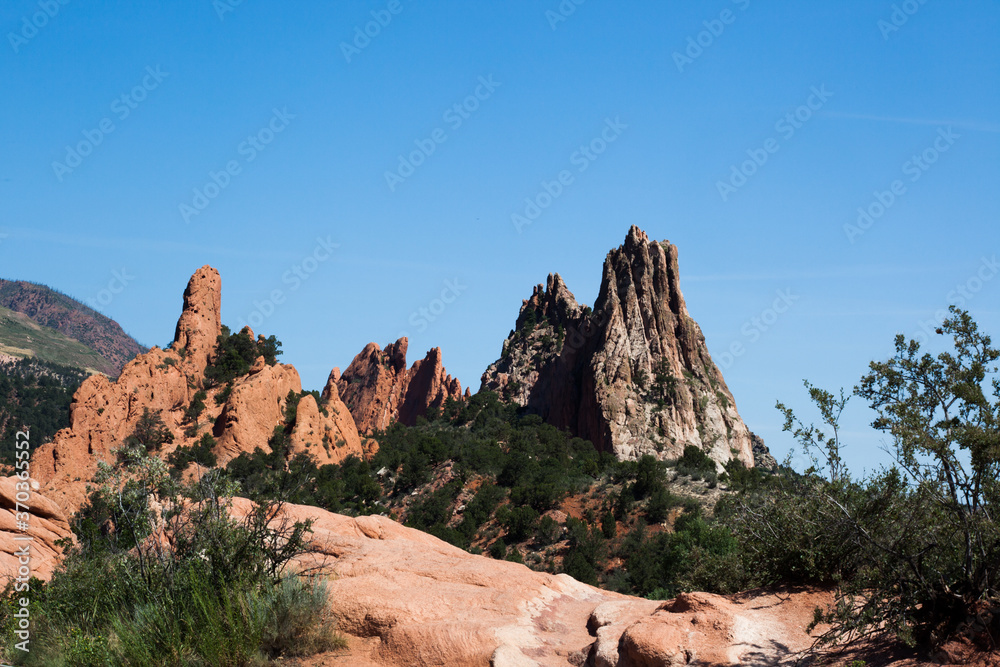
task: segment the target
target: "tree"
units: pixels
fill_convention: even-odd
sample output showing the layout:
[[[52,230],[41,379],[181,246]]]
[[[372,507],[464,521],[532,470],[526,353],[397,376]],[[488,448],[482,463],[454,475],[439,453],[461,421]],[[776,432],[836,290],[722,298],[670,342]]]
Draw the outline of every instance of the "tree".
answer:
[[[138,420],[135,427],[129,444],[142,444],[149,453],[157,451],[165,444],[172,443],[174,438],[172,433],[166,426],[163,421],[159,410],[154,411],[144,408],[143,413]]]
[[[219,385],[223,384],[248,373],[255,360],[259,357],[263,357],[266,364],[273,365],[277,363],[277,358],[281,353],[281,344],[273,335],[266,338],[262,335],[258,335],[257,340],[253,339],[250,330],[246,327],[234,335],[227,326],[223,325],[221,334],[217,337],[215,354],[205,372],[205,378],[210,384]]]
[[[887,361],[870,363],[870,371],[855,390],[878,414],[872,426],[892,437],[890,450],[907,483],[906,497],[930,522],[896,543],[875,532],[864,535],[889,561],[898,560],[903,567],[892,583],[913,603],[909,611],[918,633],[937,641],[963,621],[975,602],[1000,597],[1000,538],[995,513],[1000,507],[1000,386],[995,363],[1000,353],[967,312],[951,306],[951,315],[937,331],[939,335],[951,335],[954,349],[937,354],[920,353],[920,343],[897,335],[894,356]]]
[[[677,380],[671,372],[669,362],[665,359],[661,359],[654,368],[653,394],[656,399],[659,406],[662,407],[668,401],[673,401],[676,396]]]
[[[838,398],[828,391],[813,386],[805,379],[804,384],[808,391],[812,400],[820,410],[823,422],[830,428],[831,433],[825,433],[814,425],[805,425],[794,417],[793,411],[779,401],[776,406],[786,419],[782,431],[791,431],[795,439],[802,445],[804,452],[813,461],[813,467],[807,472],[818,471],[824,467],[828,470],[831,482],[836,482],[843,477],[846,471],[840,453],[842,447],[839,435],[839,420],[849,398],[841,388]],[[821,463],[817,454],[825,460]]]
[[[874,362],[854,390],[877,414],[872,426],[891,437],[887,450],[895,460],[894,466],[854,482],[840,459],[839,419],[847,399],[805,384],[829,431],[803,425],[780,403],[787,427],[813,457],[814,465],[801,476],[789,473],[744,495],[729,518],[740,541],[747,571],[770,572],[785,580],[791,570],[807,580],[831,579],[840,583],[837,604],[816,619],[833,625],[821,641],[841,643],[890,632],[908,644],[933,647],[967,628],[978,604],[1000,607],[1000,535],[995,516],[1000,500],[1000,390],[996,365],[1000,353],[967,313],[954,307],[937,334],[951,336],[952,348],[935,355],[922,351],[919,342],[897,335],[892,358]],[[994,649],[1000,634],[995,625],[976,635]],[[810,536],[806,543],[782,539],[780,555],[768,543],[804,532]],[[817,476],[826,466],[830,479]],[[816,452],[826,460],[820,466]]]

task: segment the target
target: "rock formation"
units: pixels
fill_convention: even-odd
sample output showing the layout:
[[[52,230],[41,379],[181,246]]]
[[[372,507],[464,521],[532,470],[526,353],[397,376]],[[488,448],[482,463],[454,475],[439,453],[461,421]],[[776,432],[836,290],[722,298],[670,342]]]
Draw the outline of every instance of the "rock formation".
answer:
[[[314,457],[319,465],[339,463],[349,456],[354,455],[368,457],[373,456],[377,450],[377,444],[374,440],[364,439],[360,436],[351,413],[340,399],[336,383],[332,375],[318,403],[312,394],[305,394],[298,403],[294,426],[290,438],[292,454],[304,452]]]
[[[374,342],[365,346],[341,375],[339,369],[334,369],[331,377],[335,376],[340,395],[350,410],[360,433],[367,434],[386,428],[396,421],[413,426],[417,417],[425,415],[429,409],[442,407],[447,399],[462,400],[463,396],[459,381],[445,372],[440,348],[432,348],[422,360],[416,361],[410,368],[406,369],[407,338],[403,337],[382,349]]]
[[[85,501],[87,483],[93,478],[99,460],[112,461],[112,452],[133,432],[145,409],[158,413],[175,440],[157,454],[165,456],[178,447],[191,446],[207,432],[217,439],[215,451],[220,467],[242,452],[251,452],[259,446],[266,451],[275,427],[284,423],[284,406],[289,393],[301,394],[301,380],[294,367],[282,364],[268,365],[260,357],[247,375],[233,380],[231,389],[221,386],[207,387],[204,410],[194,426],[185,414],[196,393],[204,387],[204,373],[213,356],[222,327],[220,318],[221,282],[217,270],[207,266],[197,270],[188,284],[173,344],[166,350],[155,348],[129,362],[115,382],[99,374],[84,380],[72,402],[69,428],[59,431],[50,442],[39,447],[33,455],[31,471],[43,485],[44,492],[68,513],[74,513]],[[362,442],[347,410],[336,395],[331,395],[320,404],[303,399],[297,409],[304,421],[294,427],[291,436],[292,452],[305,451],[313,455],[320,464],[338,462],[350,455],[364,456],[372,447]]]
[[[700,446],[720,465],[736,457],[749,467],[754,464],[750,432],[738,414],[733,396],[708,352],[701,329],[689,315],[679,287],[678,249],[667,242],[650,242],[646,234],[633,225],[622,246],[610,252],[605,260],[601,288],[593,310],[579,305],[558,274],[550,275],[545,286],[536,286],[530,299],[524,301],[514,330],[505,341],[501,358],[488,368],[482,378],[482,387],[539,415],[556,426],[564,428],[623,459],[634,459],[646,453],[663,458],[679,457],[686,445]]]
[[[67,537],[72,539],[73,535],[66,517],[58,505],[39,493],[39,483],[33,479],[25,481],[16,476],[0,478],[0,586],[12,578],[17,578],[19,568],[23,565],[28,565],[32,576],[47,580],[51,577],[63,550],[54,543]],[[18,501],[30,508],[26,529],[18,522],[23,520],[22,509],[17,507]],[[30,562],[26,563],[22,560],[23,548],[28,545]],[[19,492],[28,494],[26,502],[23,495],[18,499]],[[24,487],[18,484],[27,484],[28,491],[23,491]]]
[[[346,517],[311,507],[288,505],[285,517],[295,521],[313,519],[313,544],[317,552],[303,559],[302,566],[324,566],[332,576],[327,581],[330,604],[339,631],[350,635],[350,654],[337,657],[353,666],[470,665],[521,667],[531,665],[592,665],[607,667],[682,665],[791,664],[795,653],[807,648],[813,639],[806,631],[816,606],[830,602],[831,594],[806,590],[730,598],[700,593],[688,594],[669,602],[649,601],[594,588],[566,576],[535,572],[522,565],[471,554],[422,532],[407,528],[383,516]],[[252,505],[237,498],[233,512],[244,516]]]
[[[184,300],[182,313],[176,325],[174,341],[170,349],[181,353],[183,367],[187,376],[193,377],[206,368],[215,350],[218,336],[222,334],[221,309],[221,279],[217,270],[207,265],[199,269],[191,278],[184,293]]]

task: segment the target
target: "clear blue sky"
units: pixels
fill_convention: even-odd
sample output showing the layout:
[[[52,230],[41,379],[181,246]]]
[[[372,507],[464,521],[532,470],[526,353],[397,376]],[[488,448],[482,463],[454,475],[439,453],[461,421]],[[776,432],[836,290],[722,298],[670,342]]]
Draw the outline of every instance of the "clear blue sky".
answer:
[[[369,340],[383,345],[408,332],[412,360],[440,345],[447,369],[475,389],[513,323],[521,301],[550,272],[560,272],[581,302],[594,303],[606,252],[621,243],[631,223],[679,246],[683,291],[717,361],[737,342],[743,351],[722,367],[744,419],[782,457],[790,444],[773,404],[779,398],[806,411],[803,377],[825,388],[853,387],[871,359],[887,356],[896,331],[914,335],[967,285],[965,304],[987,329],[1000,336],[997,269],[1000,156],[1000,4],[986,1],[851,0],[833,3],[716,0],[696,3],[616,2],[561,2],[296,2],[233,0],[145,3],[7,0],[0,8],[0,81],[0,276],[46,283],[81,299],[91,299],[146,345],[169,343],[189,274],[205,263],[222,271],[224,322],[262,321],[255,331],[277,335],[308,388],[320,388],[332,366],[345,367]],[[859,469],[882,460],[858,399],[847,413],[847,460]],[[793,304],[769,313],[780,290]],[[266,301],[277,289],[283,299],[269,316]],[[875,215],[858,227],[859,206]],[[536,217],[525,198],[547,205]],[[535,216],[517,229],[512,214]],[[565,169],[568,185],[551,185]],[[439,313],[424,322],[421,307]],[[111,283],[124,270],[127,286]]]

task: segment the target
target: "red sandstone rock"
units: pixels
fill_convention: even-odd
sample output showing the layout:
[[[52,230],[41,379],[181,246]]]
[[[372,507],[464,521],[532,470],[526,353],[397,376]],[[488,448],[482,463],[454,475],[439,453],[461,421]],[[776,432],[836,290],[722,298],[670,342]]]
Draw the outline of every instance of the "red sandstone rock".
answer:
[[[70,427],[57,433],[51,442],[40,446],[33,455],[32,472],[41,483],[44,493],[68,513],[74,513],[86,500],[86,487],[96,471],[98,460],[113,461],[113,453],[133,431],[145,408],[158,413],[175,440],[156,453],[164,457],[178,447],[193,446],[206,433],[212,433],[218,442],[215,452],[221,466],[243,452],[253,452],[258,446],[268,452],[268,441],[275,427],[283,423],[285,401],[289,392],[301,393],[301,381],[294,367],[280,364],[269,366],[260,357],[246,376],[235,379],[229,398],[220,405],[215,399],[225,388],[209,388],[195,434],[189,437],[184,434],[191,426],[184,414],[200,387],[221,331],[219,316],[221,284],[217,270],[204,266],[193,275],[185,291],[184,309],[177,322],[176,339],[169,350],[155,348],[129,362],[115,382],[97,374],[87,379],[75,395],[70,414]],[[350,455],[371,456],[378,444],[361,441],[348,411],[336,395],[329,395],[320,407],[308,401],[301,407],[304,423],[292,431],[293,451],[303,451],[317,433],[316,447],[308,448],[320,463],[337,462]],[[331,454],[323,446],[323,435],[330,437]]]
[[[309,507],[288,505],[284,515],[295,522],[313,518],[313,539],[317,553],[299,560],[302,567],[320,566],[333,575],[328,581],[330,603],[340,631],[351,636],[352,653],[332,656],[337,662],[322,656],[301,663],[398,666],[429,665],[476,665],[500,667],[591,665],[598,667],[627,667],[696,664],[702,665],[793,664],[796,654],[811,645],[813,639],[806,631],[816,606],[830,603],[830,593],[802,590],[785,594],[725,597],[700,593],[683,595],[666,603],[630,597],[591,587],[566,576],[534,572],[522,565],[470,554],[437,539],[379,516],[351,518]],[[236,499],[233,513],[243,517],[251,506],[248,500]]]
[[[313,396],[308,394],[302,397],[297,407],[295,423],[290,439],[292,454],[304,452],[313,457],[319,465],[330,464],[338,464],[349,456],[367,457],[368,453],[366,446],[362,441],[350,412],[335,393],[318,405]]]
[[[63,551],[54,542],[68,537],[72,539],[73,535],[66,517],[58,505],[39,493],[39,483],[33,479],[26,482],[15,476],[5,478],[0,478],[0,588],[10,579],[17,577],[19,568],[25,564],[19,552],[28,544],[30,561],[28,565],[32,575],[46,581],[50,578]],[[20,509],[16,505],[18,492],[25,489],[17,484],[28,484],[28,500],[22,503],[30,508],[26,531],[18,523]],[[30,541],[19,539],[29,537]]]
[[[176,326],[175,337],[171,349],[179,352],[183,350],[183,360],[182,365],[186,375],[196,377],[203,373],[216,348],[217,338],[221,333],[221,279],[217,270],[207,265],[199,269],[191,278],[184,293],[184,300],[182,314]]]
[[[335,380],[341,396],[351,412],[360,432],[365,434],[384,429],[396,421],[412,426],[418,417],[426,414],[429,409],[442,407],[448,398],[462,400],[463,395],[459,381],[445,372],[440,348],[431,349],[424,359],[416,362],[407,371],[406,360],[408,341],[405,337],[381,350],[376,343],[369,343],[355,358],[342,375]],[[339,374],[339,368],[330,375]]]
[[[189,377],[181,372],[181,360],[175,353],[154,348],[128,363],[116,381],[97,375],[89,377],[77,391],[70,409],[70,427],[57,432],[52,441],[41,445],[32,456],[32,472],[42,484],[44,491],[66,511],[73,514],[84,502],[86,485],[96,471],[98,460],[111,461],[113,452],[133,431],[145,408],[155,411],[159,410],[166,425],[178,439],[182,431],[183,412],[197,390],[189,386]],[[207,413],[217,406],[209,399]]]
[[[252,453],[257,447],[270,452],[268,442],[276,427],[283,424],[286,398],[289,392],[299,393],[302,389],[300,377],[294,367],[280,364],[269,367],[261,356],[255,362],[248,375],[234,381],[232,390],[219,418],[215,423],[217,446],[215,450],[220,467],[243,452]]]

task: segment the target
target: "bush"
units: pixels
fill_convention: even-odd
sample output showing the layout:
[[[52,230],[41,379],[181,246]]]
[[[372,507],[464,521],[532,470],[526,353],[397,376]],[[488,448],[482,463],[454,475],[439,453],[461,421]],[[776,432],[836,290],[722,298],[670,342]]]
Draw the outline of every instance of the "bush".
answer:
[[[667,491],[661,482],[651,493],[646,508],[646,515],[649,520],[654,523],[662,523],[667,519],[670,509],[680,504],[679,499],[675,496]]]
[[[617,524],[614,513],[610,510],[607,510],[602,517],[601,526],[602,535],[607,539],[612,539],[616,536],[617,530]]]
[[[156,452],[165,444],[173,443],[174,437],[172,433],[163,422],[160,410],[154,411],[144,408],[143,413],[137,421],[132,435],[127,440],[126,449],[137,444],[144,446],[147,452]]]
[[[269,366],[277,363],[277,358],[281,353],[281,344],[273,335],[266,338],[259,334],[256,340],[252,339],[249,328],[245,328],[236,334],[232,334],[229,328],[223,324],[222,333],[217,337],[216,349],[211,362],[206,369],[204,376],[209,385],[221,385],[247,374],[256,359],[261,356]]]
[[[310,525],[280,521],[281,502],[257,505],[242,522],[229,518],[228,499],[233,489],[218,475],[208,475],[187,493],[203,499],[200,504],[184,504],[177,485],[168,477],[164,463],[137,450],[121,457],[125,464],[115,467],[100,463],[97,488],[72,523],[78,538],[77,546],[67,545],[66,557],[47,585],[32,588],[34,630],[30,653],[21,658],[26,665],[140,665],[187,664],[244,665],[282,654],[326,649],[337,644],[337,638],[322,630],[317,622],[325,612],[325,594],[320,581],[300,579],[286,570],[290,561],[308,550],[306,538]],[[171,534],[169,543],[157,534]]]
[[[217,463],[217,458],[213,450],[217,443],[210,433],[205,433],[195,445],[188,447],[179,447],[167,456],[167,462],[171,469],[171,476],[177,480],[191,463],[196,463],[207,468],[213,468]]]
[[[538,546],[547,546],[559,540],[562,532],[562,528],[559,523],[549,516],[543,516],[539,522],[535,535],[535,544]]]
[[[776,479],[741,479],[744,490],[723,513],[745,552],[744,567],[772,580],[826,580],[839,582],[837,603],[816,620],[832,624],[822,641],[844,643],[876,635],[891,634],[908,644],[932,648],[962,630],[980,605],[1000,606],[997,564],[1000,560],[1000,529],[994,519],[1000,500],[1000,387],[995,364],[1000,354],[967,313],[952,307],[952,314],[937,331],[952,338],[953,349],[934,356],[920,351],[920,343],[897,335],[893,358],[874,363],[854,391],[877,413],[873,426],[889,435],[896,465],[855,482],[840,459],[841,444],[838,421],[848,399],[805,384],[822,417],[823,427],[803,425],[786,406],[778,405],[786,417],[786,425],[814,463],[802,476],[787,471]],[[988,649],[1000,641],[1000,631],[988,628],[972,639]]]
[[[507,541],[511,543],[515,543],[523,541],[529,537],[535,530],[538,518],[538,512],[529,506],[514,507],[507,515],[503,523],[506,533]]]
[[[199,390],[194,395],[191,403],[185,411],[185,419],[187,422],[196,423],[206,406],[204,402],[207,398],[207,393],[203,390]]]
[[[692,445],[686,446],[682,455],[675,464],[679,474],[689,475],[698,479],[708,476],[714,477],[717,469],[714,461],[699,447]]]

